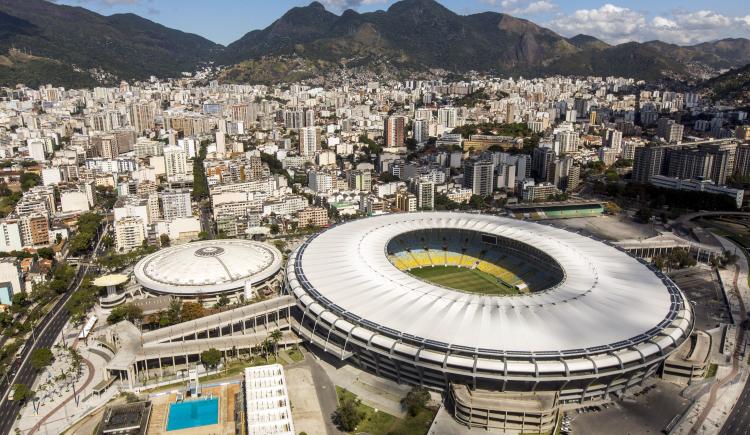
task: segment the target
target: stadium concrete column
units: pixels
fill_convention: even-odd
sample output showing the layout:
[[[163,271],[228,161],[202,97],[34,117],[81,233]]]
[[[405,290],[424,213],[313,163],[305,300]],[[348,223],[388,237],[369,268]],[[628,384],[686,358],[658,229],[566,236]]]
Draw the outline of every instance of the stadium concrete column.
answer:
[[[476,353],[474,356],[474,360],[472,370],[472,380],[473,388],[475,389],[477,388],[476,379],[476,369],[478,361],[478,356]]]
[[[344,344],[341,348],[341,354],[340,358],[343,360],[344,358],[345,350],[350,338],[351,338],[352,330],[353,328],[348,331],[346,339]]]

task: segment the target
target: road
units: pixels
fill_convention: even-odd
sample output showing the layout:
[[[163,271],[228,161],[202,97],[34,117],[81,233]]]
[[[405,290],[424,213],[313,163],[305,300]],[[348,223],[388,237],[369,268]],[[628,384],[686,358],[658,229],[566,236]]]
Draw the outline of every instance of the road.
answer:
[[[682,215],[675,220],[675,224],[682,224],[689,221],[699,217],[718,216],[743,216],[750,217],[750,212],[723,211],[700,211],[702,212],[691,213]]]
[[[213,222],[212,213],[209,201],[203,201],[200,206],[200,210],[201,230],[207,233],[210,239],[215,238],[215,227]]]
[[[28,342],[22,354],[16,361],[20,361],[20,365],[15,361],[11,369],[15,369],[15,374],[12,380],[2,387],[2,398],[0,402],[0,434],[9,434],[21,408],[19,401],[8,401],[7,397],[10,387],[15,384],[25,384],[31,388],[38,374],[28,362],[29,356],[33,350],[43,347],[52,347],[68,318],[68,314],[65,305],[74,292],[78,290],[83,278],[89,270],[90,265],[83,265],[79,267],[72,284],[65,295],[60,299],[47,316],[46,315],[34,329],[36,340],[32,343]],[[108,231],[105,225],[105,230],[100,232],[94,252],[94,258],[100,253],[102,236]]]
[[[728,417],[720,432],[720,435],[746,435],[750,433],[750,382],[747,382],[741,394],[736,403],[732,412]]]
[[[737,296],[740,307],[741,319],[738,325],[735,343],[735,348],[732,357],[732,370],[725,376],[711,387],[707,403],[703,410],[699,415],[696,421],[690,431],[691,435],[701,433],[704,423],[715,403],[719,389],[733,381],[739,372],[742,354],[744,339],[744,331],[743,324],[746,319],[746,309],[737,284],[740,274],[740,266],[735,263],[735,273],[733,278],[732,291]],[[749,411],[747,407],[738,406],[739,402],[735,405],[735,411],[741,408],[741,413],[745,414]],[[735,433],[748,434],[747,427],[742,427],[741,432],[733,432]],[[748,389],[746,384],[745,389]]]

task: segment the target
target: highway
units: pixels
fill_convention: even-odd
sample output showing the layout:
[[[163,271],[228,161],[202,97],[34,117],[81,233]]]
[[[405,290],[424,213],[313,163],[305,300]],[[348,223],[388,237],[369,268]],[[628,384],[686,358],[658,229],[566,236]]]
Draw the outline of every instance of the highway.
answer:
[[[60,334],[68,318],[68,313],[65,305],[75,291],[79,288],[83,278],[91,267],[87,264],[79,266],[73,282],[66,293],[55,305],[48,315],[41,319],[34,329],[36,341],[28,340],[23,352],[12,365],[9,371],[13,377],[10,382],[5,382],[0,389],[2,396],[0,400],[0,434],[9,434],[21,407],[18,401],[7,401],[8,394],[12,385],[21,383],[25,384],[31,388],[38,374],[28,361],[30,355],[33,350],[42,347],[51,347]],[[99,233],[95,250],[92,258],[96,257],[101,248],[101,241],[109,226],[105,222],[105,229]]]
[[[720,432],[720,435],[745,435],[750,434],[750,382],[747,382],[742,392],[735,405],[733,410],[728,417]]]

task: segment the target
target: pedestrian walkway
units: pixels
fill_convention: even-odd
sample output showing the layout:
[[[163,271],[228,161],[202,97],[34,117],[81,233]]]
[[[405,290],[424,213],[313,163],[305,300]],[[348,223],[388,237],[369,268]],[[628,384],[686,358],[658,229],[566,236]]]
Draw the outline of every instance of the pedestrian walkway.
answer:
[[[82,358],[81,376],[77,379],[74,386],[64,381],[55,382],[55,376],[49,377],[53,373],[59,373],[67,369],[71,361],[64,356],[69,352],[61,347],[53,347],[57,359],[50,368],[48,377],[39,376],[36,383],[32,388],[39,396],[45,398],[39,402],[38,411],[34,410],[34,405],[30,403],[21,410],[21,417],[13,426],[25,434],[56,434],[71,426],[74,422],[104,405],[120,392],[113,386],[100,396],[94,395],[92,391],[94,385],[101,381],[105,374],[102,369],[106,362],[101,356],[90,351],[77,341],[72,344],[77,350]]]
[[[744,339],[744,328],[738,328],[735,343],[731,366],[719,368],[716,376],[717,380],[711,387],[708,394],[698,398],[681,423],[672,433],[676,434],[688,434],[693,435],[718,433],[741,393],[747,377],[747,368],[740,356]],[[748,284],[748,273],[749,269],[747,259],[732,242],[722,237],[716,237],[726,251],[737,253],[738,257],[735,265],[719,270],[719,275],[725,289],[735,323],[739,324],[747,318],[745,301],[750,300],[750,288]]]

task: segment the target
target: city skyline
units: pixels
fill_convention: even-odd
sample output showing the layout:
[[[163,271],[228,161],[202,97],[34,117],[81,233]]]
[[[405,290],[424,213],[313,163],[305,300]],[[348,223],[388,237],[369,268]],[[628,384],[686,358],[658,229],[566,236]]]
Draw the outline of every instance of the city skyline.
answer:
[[[750,11],[743,6],[743,2],[734,0],[719,3],[704,1],[696,1],[686,5],[675,0],[662,1],[656,4],[642,0],[626,2],[587,0],[564,2],[549,0],[439,0],[441,4],[459,14],[464,15],[488,11],[501,12],[526,19],[568,37],[581,33],[593,36],[611,44],[633,41],[641,42],[656,39],[681,45],[688,45],[725,38],[750,37]],[[83,7],[104,15],[119,13],[134,13],[169,27],[200,35],[220,44],[227,45],[253,30],[265,28],[293,7],[309,5],[309,0],[283,0],[265,3],[219,0],[211,3],[211,12],[206,15],[205,4],[196,0],[59,0],[54,3]],[[350,8],[362,13],[386,9],[397,1],[391,0],[321,0],[322,4],[330,11],[339,14]]]

